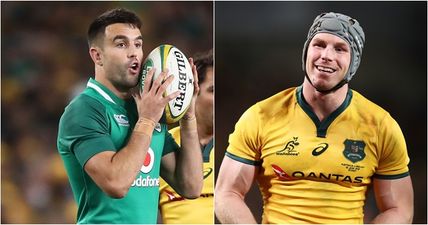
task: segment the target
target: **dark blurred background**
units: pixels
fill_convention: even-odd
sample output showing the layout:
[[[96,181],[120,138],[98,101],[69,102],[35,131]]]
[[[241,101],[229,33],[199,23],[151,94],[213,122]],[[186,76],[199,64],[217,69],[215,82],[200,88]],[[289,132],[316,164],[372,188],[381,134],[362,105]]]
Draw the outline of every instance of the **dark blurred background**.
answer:
[[[406,139],[409,155],[411,160],[409,165],[414,187],[415,199],[414,223],[427,223],[427,182],[427,19],[427,2],[215,2],[215,53],[216,91],[215,104],[216,166],[218,170],[228,144],[228,137],[242,113],[253,104],[289,87],[298,86],[303,82],[304,75],[301,63],[302,49],[309,29],[315,17],[323,12],[341,12],[357,19],[365,30],[366,40],[360,67],[350,84],[351,88],[356,90],[388,111],[399,123]],[[257,188],[253,187],[246,199],[259,223],[261,216],[261,199]],[[366,203],[365,218],[367,222],[376,215],[376,206],[371,192]]]
[[[1,156],[1,223],[76,223],[76,207],[62,161],[56,149],[56,142],[58,122],[64,108],[72,98],[84,88],[88,79],[94,72],[94,65],[88,53],[86,35],[89,24],[99,15],[105,11],[117,7],[125,7],[137,13],[143,22],[142,33],[144,41],[143,48],[145,55],[160,44],[173,44],[181,50],[189,57],[198,52],[213,48],[213,2],[1,2]]]

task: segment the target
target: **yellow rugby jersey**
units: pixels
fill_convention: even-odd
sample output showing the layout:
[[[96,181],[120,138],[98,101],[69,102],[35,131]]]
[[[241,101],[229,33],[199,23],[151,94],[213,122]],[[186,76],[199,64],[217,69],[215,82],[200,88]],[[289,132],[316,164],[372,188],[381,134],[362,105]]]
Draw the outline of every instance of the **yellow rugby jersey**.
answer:
[[[162,179],[160,179],[160,201],[159,205],[163,223],[168,224],[213,224],[214,222],[214,179],[214,162],[213,139],[203,148],[203,155],[204,182],[201,195],[199,198],[190,200],[189,199],[185,199],[178,194]],[[180,145],[180,130],[178,126],[170,131],[176,142]]]
[[[363,223],[363,208],[366,191],[372,177],[384,179],[395,179],[404,177],[409,175],[407,164],[409,163],[405,141],[400,127],[388,112],[371,102],[355,91],[349,90],[346,98],[342,105],[321,123],[302,96],[302,87],[288,89],[252,106],[241,116],[229,138],[229,146],[225,155],[235,160],[260,167],[259,173],[256,178],[264,201],[263,223]]]

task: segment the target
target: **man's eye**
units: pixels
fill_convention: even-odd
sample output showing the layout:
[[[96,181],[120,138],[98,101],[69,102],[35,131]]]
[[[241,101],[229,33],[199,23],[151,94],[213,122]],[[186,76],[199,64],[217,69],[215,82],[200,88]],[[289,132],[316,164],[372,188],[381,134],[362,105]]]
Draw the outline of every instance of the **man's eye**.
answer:
[[[118,47],[122,48],[127,46],[126,45],[125,43],[118,43],[117,46]]]
[[[336,51],[339,52],[346,52],[349,51],[345,48],[336,48]]]

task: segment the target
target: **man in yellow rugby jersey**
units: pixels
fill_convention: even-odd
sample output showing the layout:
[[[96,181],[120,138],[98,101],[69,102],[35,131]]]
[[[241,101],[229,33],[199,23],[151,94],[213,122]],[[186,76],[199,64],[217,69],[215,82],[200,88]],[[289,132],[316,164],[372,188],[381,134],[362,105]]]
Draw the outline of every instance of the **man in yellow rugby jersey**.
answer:
[[[258,183],[264,201],[262,223],[363,223],[363,207],[368,186],[373,186],[379,213],[372,222],[377,223],[411,223],[413,216],[413,190],[408,168],[409,159],[403,134],[397,122],[383,109],[348,87],[348,83],[356,72],[360,63],[365,39],[364,32],[357,20],[339,13],[324,13],[316,17],[309,31],[303,50],[302,60],[305,77],[302,86],[287,89],[250,107],[240,118],[229,138],[229,145],[221,166],[216,186],[216,215],[222,223],[252,223],[256,222],[244,199],[253,182]]]
[[[161,180],[160,191],[160,209],[163,223],[174,224],[214,224],[214,210],[213,206],[214,194],[214,171],[213,130],[213,112],[214,90],[213,55],[212,49],[208,52],[195,56],[195,63],[199,76],[199,83],[200,91],[195,103],[197,124],[198,128],[198,134],[203,156],[204,182],[200,198],[191,200],[183,198],[178,194],[163,180]],[[170,130],[170,132],[178,144],[180,144],[180,127]]]

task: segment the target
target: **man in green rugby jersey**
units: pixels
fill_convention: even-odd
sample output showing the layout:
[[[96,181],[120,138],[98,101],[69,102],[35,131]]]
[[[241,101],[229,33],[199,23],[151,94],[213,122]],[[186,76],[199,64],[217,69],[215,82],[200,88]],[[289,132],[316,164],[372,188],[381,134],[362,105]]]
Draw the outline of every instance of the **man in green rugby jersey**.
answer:
[[[199,144],[195,114],[195,98],[199,90],[196,68],[190,58],[194,78],[195,92],[188,110],[180,121],[181,133],[181,150],[168,131],[166,125],[159,122],[166,104],[179,93],[163,96],[164,91],[174,78],[165,71],[149,85],[152,80],[154,71],[149,71],[144,86],[144,90],[136,90],[140,70],[143,58],[141,27],[140,19],[132,12],[125,9],[115,9],[106,12],[93,21],[88,30],[89,53],[95,65],[95,78],[90,78],[84,91],[70,102],[60,120],[57,144],[59,152],[64,162],[75,199],[78,205],[77,223],[156,223],[159,194],[159,175],[165,180],[182,196],[188,198],[195,198],[200,195],[203,183],[201,150]]]

